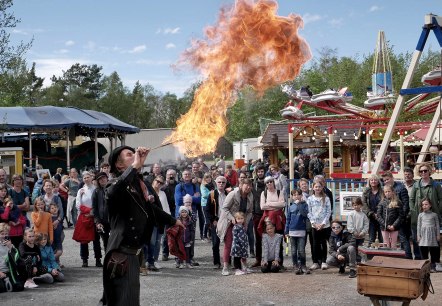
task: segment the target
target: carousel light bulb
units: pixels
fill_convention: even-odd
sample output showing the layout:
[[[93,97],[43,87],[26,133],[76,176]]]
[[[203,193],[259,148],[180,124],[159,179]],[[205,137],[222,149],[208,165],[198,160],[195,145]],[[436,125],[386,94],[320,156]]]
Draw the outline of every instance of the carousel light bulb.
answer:
[[[364,134],[366,134],[366,131],[364,130],[361,132]]]
[[[404,134],[407,135],[408,133],[408,131],[405,131]]]
[[[344,132],[344,136],[347,136],[347,134],[348,133]]]
[[[369,135],[372,135],[373,134],[373,130],[369,130]]]
[[[312,138],[312,140],[315,140],[316,139],[314,135]]]
[[[379,136],[382,136],[383,135],[382,132],[379,132]]]
[[[327,133],[327,130],[324,130],[324,135],[327,135],[328,131]]]
[[[356,140],[359,138],[355,135],[354,138]]]
[[[343,141],[343,139],[341,137],[339,141],[342,143]]]
[[[329,139],[327,137],[326,140],[327,144],[329,141]]]
[[[304,135],[308,133],[304,130],[303,133]]]
[[[315,136],[317,135],[316,131],[312,134]]]
[[[335,128],[334,133],[335,134],[337,134],[337,130]]]

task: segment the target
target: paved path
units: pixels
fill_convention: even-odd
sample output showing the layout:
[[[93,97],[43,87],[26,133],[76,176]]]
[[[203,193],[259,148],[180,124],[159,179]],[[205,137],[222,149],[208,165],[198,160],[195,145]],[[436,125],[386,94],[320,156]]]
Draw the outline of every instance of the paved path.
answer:
[[[194,269],[176,269],[173,261],[159,262],[164,267],[159,273],[152,272],[146,277],[141,277],[141,305],[273,305],[265,302],[272,302],[277,305],[370,305],[368,298],[359,295],[356,290],[357,279],[350,279],[346,276],[339,276],[336,269],[330,269],[326,271],[317,271],[309,275],[296,276],[291,270],[279,274],[267,275],[260,273],[256,273],[243,276],[221,276],[221,270],[213,270],[211,258],[211,244],[197,239],[195,257],[202,265]],[[66,238],[64,243],[65,253],[62,257],[62,262],[66,267],[63,271],[66,277],[66,282],[49,285],[42,285],[38,288],[17,293],[4,293],[0,295],[0,305],[23,306],[75,305],[80,306],[96,305],[101,295],[102,289],[101,277],[102,273],[101,269],[93,267],[81,268],[81,260],[79,256],[79,244],[71,239],[73,230],[65,230]],[[413,301],[411,305],[441,305],[442,295],[442,273],[432,274],[432,281],[436,291],[436,295],[430,295],[425,302],[421,300]],[[91,258],[88,263],[93,266],[95,261]],[[291,261],[286,257],[287,264]]]

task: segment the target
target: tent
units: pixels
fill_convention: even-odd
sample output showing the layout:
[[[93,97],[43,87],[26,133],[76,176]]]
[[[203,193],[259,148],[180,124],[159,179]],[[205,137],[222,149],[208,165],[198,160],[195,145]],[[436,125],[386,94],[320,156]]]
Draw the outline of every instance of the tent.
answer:
[[[429,129],[429,127],[425,127],[417,130],[414,132],[404,137],[404,146],[422,146],[423,143],[428,133]],[[441,140],[442,138],[442,127],[436,127],[431,141],[431,145],[438,145],[442,144]],[[390,146],[394,147],[399,146],[400,146],[400,141],[398,138],[398,140],[391,142]]]
[[[37,133],[58,134],[66,138],[67,142],[67,169],[70,169],[69,144],[69,140],[76,136],[80,135],[87,136],[94,139],[95,143],[95,166],[98,170],[98,150],[97,137],[106,137],[120,139],[122,144],[124,144],[124,134],[139,133],[139,128],[123,122],[107,114],[96,111],[80,109],[73,107],[40,106],[42,107],[0,107],[0,130],[4,132],[27,132],[29,136],[29,164],[32,169],[32,134]]]

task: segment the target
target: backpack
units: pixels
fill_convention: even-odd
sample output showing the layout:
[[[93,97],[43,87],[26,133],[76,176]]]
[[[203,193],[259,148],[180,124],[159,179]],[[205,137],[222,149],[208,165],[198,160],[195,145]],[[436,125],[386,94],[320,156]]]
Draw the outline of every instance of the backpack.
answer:
[[[265,200],[267,200],[267,189],[265,189],[264,192]],[[279,199],[280,194],[280,190],[277,189],[277,195]]]

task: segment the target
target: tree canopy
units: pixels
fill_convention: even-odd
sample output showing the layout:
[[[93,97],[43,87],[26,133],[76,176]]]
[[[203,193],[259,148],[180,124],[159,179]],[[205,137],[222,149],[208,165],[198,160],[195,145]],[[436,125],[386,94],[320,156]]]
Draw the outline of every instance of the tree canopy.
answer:
[[[139,128],[173,128],[180,116],[186,113],[192,103],[194,94],[200,83],[189,84],[189,88],[181,98],[175,94],[158,92],[152,85],[138,82],[131,88],[125,86],[117,71],[105,76],[100,65],[76,63],[58,77],[53,76],[48,87],[43,86],[43,79],[36,74],[36,66],[33,62],[29,69],[23,55],[32,46],[32,41],[27,43],[22,42],[15,46],[11,45],[8,30],[14,27],[21,21],[8,11],[12,5],[12,0],[0,0],[0,106],[39,106],[43,105],[70,106],[101,111],[105,112]],[[298,77],[287,83],[297,88],[309,85],[314,94],[329,88],[348,87],[354,98],[352,103],[361,107],[366,99],[367,88],[371,86],[371,77],[374,54],[364,56],[344,57],[338,56],[338,50],[325,47],[318,51],[319,56],[311,60],[303,69]],[[227,112],[229,123],[226,137],[231,141],[260,136],[259,118],[282,120],[279,113],[289,99],[278,86],[269,89],[259,96],[251,86],[238,93]],[[390,58],[392,66],[394,88],[398,91],[401,87],[411,60],[411,53],[399,54],[390,49]],[[440,62],[440,54],[432,51],[428,51],[422,56],[411,86],[421,86],[420,77]],[[325,112],[304,106],[303,112],[316,112],[319,116]],[[402,120],[411,120],[410,115],[404,114]]]

